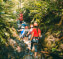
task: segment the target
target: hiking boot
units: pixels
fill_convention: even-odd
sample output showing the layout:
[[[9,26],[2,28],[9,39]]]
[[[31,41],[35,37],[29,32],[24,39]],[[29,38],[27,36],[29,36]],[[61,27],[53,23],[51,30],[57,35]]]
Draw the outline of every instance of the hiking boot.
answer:
[[[35,59],[38,59],[38,56],[36,56]]]

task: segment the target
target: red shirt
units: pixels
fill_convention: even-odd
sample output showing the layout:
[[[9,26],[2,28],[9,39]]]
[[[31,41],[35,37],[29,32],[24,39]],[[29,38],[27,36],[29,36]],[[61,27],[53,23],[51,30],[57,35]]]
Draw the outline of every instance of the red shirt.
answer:
[[[23,19],[23,17],[19,17],[19,20],[22,21]]]
[[[38,32],[36,28],[35,28],[31,31],[34,32],[34,37],[39,37],[39,33],[41,33],[41,30],[39,29],[38,28]]]

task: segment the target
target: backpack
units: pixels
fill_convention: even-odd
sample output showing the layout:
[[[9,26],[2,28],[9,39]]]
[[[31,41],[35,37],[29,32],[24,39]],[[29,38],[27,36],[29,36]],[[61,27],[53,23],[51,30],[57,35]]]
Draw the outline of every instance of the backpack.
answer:
[[[32,42],[34,43],[38,43],[39,41],[39,37],[33,37]],[[39,35],[38,32],[35,34]],[[36,30],[36,29],[35,28],[35,30]]]

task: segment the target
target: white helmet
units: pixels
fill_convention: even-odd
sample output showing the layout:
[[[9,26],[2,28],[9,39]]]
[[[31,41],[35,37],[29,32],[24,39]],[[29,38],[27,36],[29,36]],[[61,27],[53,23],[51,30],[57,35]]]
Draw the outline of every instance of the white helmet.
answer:
[[[20,28],[24,29],[26,27],[23,26]]]

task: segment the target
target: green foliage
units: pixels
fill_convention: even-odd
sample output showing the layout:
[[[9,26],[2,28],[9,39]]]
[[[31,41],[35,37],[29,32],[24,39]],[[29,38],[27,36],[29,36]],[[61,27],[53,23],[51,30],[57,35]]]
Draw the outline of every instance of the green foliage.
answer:
[[[39,0],[41,1],[33,0],[32,1],[30,0],[26,2],[25,1],[24,6],[25,10],[27,10],[31,11],[29,12],[26,11],[25,15],[26,14],[28,13],[29,16],[26,16],[29,18],[30,16],[31,21],[33,19],[35,20],[32,22],[36,21],[42,26],[43,26],[43,28],[45,27],[43,25],[45,25],[46,29],[47,32],[48,28],[47,30],[48,27],[53,29],[55,25],[59,23],[61,19],[62,11],[61,12],[62,8],[62,0],[57,0],[59,1],[55,0],[43,0],[45,1],[41,0],[43,1]],[[29,19],[28,18],[28,20],[29,20]]]
[[[52,48],[52,52],[55,52],[56,50],[56,48]]]
[[[62,4],[63,6],[63,1],[61,0],[22,0],[23,4],[24,2],[24,7],[22,8],[17,9],[16,12],[17,10],[17,15],[13,13],[14,9],[13,9],[15,5],[14,1],[13,3],[12,0],[0,0],[0,47],[3,43],[4,45],[9,37],[10,38],[12,36],[11,33],[12,32],[11,28],[14,24],[16,28],[16,24],[14,19],[16,19],[16,17],[19,17],[19,13],[22,12],[23,12],[24,16],[24,19],[25,21],[30,23],[32,20],[32,22],[37,21],[39,25],[41,30],[42,30],[42,33],[47,33],[48,32],[54,36],[54,37],[58,38],[60,36],[61,38],[63,35],[61,36],[59,35],[61,35],[63,31],[62,28],[63,30],[62,22],[60,27],[59,25],[58,27],[58,24],[63,21],[63,8]],[[51,51],[52,49],[52,52],[56,51],[56,49],[60,49],[61,51],[61,48],[59,46],[61,45],[58,43],[62,43],[61,44],[63,43],[59,41],[57,42],[56,40],[53,44],[50,40],[49,43],[51,44],[50,49]]]
[[[15,19],[16,17],[13,13],[12,7],[13,8],[15,4],[11,1],[3,0],[5,1],[0,2],[0,42],[3,44],[5,44],[7,39],[10,37],[10,30],[9,32],[10,26],[12,22],[10,21],[12,20],[10,19]],[[10,22],[11,22],[10,24],[9,22]]]
[[[54,37],[59,38],[59,37],[62,37],[60,34],[63,32],[62,30],[63,28],[62,28],[62,22],[63,22],[62,18],[63,19],[63,8],[62,8],[63,1],[62,0],[39,0],[39,1],[38,0],[33,0],[31,1],[31,0],[28,1],[24,1],[24,8],[25,10],[24,11],[26,11],[24,14],[25,16],[24,16],[25,20],[29,21],[28,20],[31,20],[31,22],[37,21],[40,27],[40,28],[42,30],[42,33],[46,33],[48,32],[51,33],[51,35],[53,35]],[[50,47],[49,46],[50,50],[53,52],[56,51],[56,49],[58,49],[58,47],[57,46],[60,44],[56,45],[56,43],[57,41],[55,41],[55,43],[53,43],[53,44],[49,41],[50,44],[51,44]],[[61,22],[61,26],[59,26],[59,24]],[[28,19],[29,17],[30,19]],[[29,10],[27,11],[27,10]],[[29,12],[28,12],[29,11]],[[26,17],[27,17],[27,18]],[[48,35],[47,35],[48,36]],[[60,41],[59,41],[60,42]],[[48,42],[47,42],[48,43]],[[55,46],[56,46],[56,47]],[[57,47],[57,48],[56,48]]]

